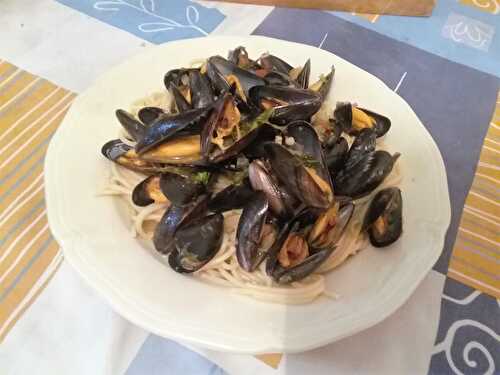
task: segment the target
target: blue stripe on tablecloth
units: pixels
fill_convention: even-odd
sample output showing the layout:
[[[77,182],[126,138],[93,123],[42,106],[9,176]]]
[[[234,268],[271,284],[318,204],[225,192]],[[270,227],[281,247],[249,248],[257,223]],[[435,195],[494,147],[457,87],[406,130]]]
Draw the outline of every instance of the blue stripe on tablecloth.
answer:
[[[0,239],[0,246],[2,246],[17,230],[18,229],[30,219],[37,210],[44,206],[45,201],[43,197],[39,202],[34,205],[25,215],[16,222],[3,238]]]
[[[49,246],[53,240],[52,236],[49,233],[49,238],[46,239],[40,246],[36,253],[29,261],[26,265],[7,288],[0,295],[0,305],[3,301],[16,286],[36,261],[44,252]]]

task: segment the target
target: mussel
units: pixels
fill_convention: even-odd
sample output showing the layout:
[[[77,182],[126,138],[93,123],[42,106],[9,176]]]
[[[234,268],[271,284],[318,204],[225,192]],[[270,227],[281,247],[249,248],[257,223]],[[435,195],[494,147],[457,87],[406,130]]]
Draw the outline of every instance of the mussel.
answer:
[[[191,99],[191,104],[193,108],[203,108],[207,107],[212,103],[214,99],[214,95],[212,91],[211,87],[206,75],[202,75],[199,71],[195,70],[189,72]]]
[[[214,212],[223,212],[235,209],[240,209],[254,196],[254,192],[247,177],[239,182],[231,184],[213,196],[208,205],[209,209]]]
[[[228,60],[239,67],[243,69],[254,70],[260,69],[261,67],[257,62],[250,59],[246,50],[244,46],[240,46],[229,52],[228,56]]]
[[[354,140],[348,152],[345,164],[345,168],[347,169],[352,167],[364,157],[365,155],[375,151],[376,145],[376,132],[372,129],[362,129],[359,133]]]
[[[176,231],[174,240],[175,246],[171,252],[168,259],[169,264],[174,271],[181,273],[191,273],[200,269],[214,257],[218,251],[222,243],[224,232],[224,218],[222,214],[216,213],[196,219],[184,225]]]
[[[288,75],[293,68],[292,66],[280,58],[276,56],[269,54],[264,54],[259,58],[259,62],[262,67],[263,68],[269,71],[277,71],[284,74]]]
[[[345,138],[340,137],[336,143],[332,147],[325,151],[325,162],[332,178],[334,179],[338,171],[344,166],[347,156],[349,147],[347,142]]]
[[[140,154],[149,150],[160,143],[172,138],[177,134],[182,131],[186,132],[189,131],[195,134],[200,131],[203,121],[207,118],[211,111],[210,107],[202,108],[190,110],[176,115],[162,115],[148,128],[143,138],[136,146],[136,151]]]
[[[278,284],[286,284],[300,280],[308,276],[316,270],[331,254],[335,248],[334,246],[320,249],[313,246],[308,243],[307,234],[307,229],[314,221],[314,217],[309,210],[301,212],[293,219],[283,227],[273,245],[268,252],[268,259],[266,265],[266,271]]]
[[[165,112],[162,108],[149,106],[150,107],[144,107],[139,110],[138,115],[139,119],[147,126],[151,125],[159,116],[164,114]]]
[[[316,248],[322,249],[331,247],[337,244],[349,223],[354,211],[354,204],[350,202],[342,204],[336,202],[318,216],[308,236],[308,240],[311,245]]]
[[[252,272],[260,264],[266,255],[268,250],[272,245],[276,239],[277,231],[276,227],[267,221],[268,218],[269,204],[264,193],[257,191],[254,195],[245,205],[238,223],[236,238],[236,253],[238,262],[245,271]]]
[[[174,237],[176,232],[181,225],[188,223],[202,216],[206,213],[209,196],[205,195],[202,195],[195,200],[192,204],[185,206],[170,205],[156,226],[153,238],[153,243],[156,250],[162,254],[168,254],[174,249]]]
[[[250,165],[248,169],[249,173],[249,180],[254,191],[262,191],[265,195],[268,201],[270,209],[276,217],[285,217],[292,214],[294,209],[297,205],[297,199],[292,195],[288,191],[284,185],[279,183],[268,167],[265,164],[262,160],[254,160]]]
[[[149,205],[153,203],[168,203],[169,201],[163,192],[160,186],[161,175],[153,175],[148,177],[139,183],[134,189],[132,193],[132,200],[135,205],[143,207]]]
[[[372,200],[365,215],[362,230],[368,232],[371,244],[376,247],[385,247],[395,242],[401,236],[403,224],[402,215],[402,197],[400,189],[396,187],[390,187],[379,191]]]
[[[338,103],[333,115],[338,123],[342,125],[344,131],[352,135],[357,135],[362,129],[373,129],[378,137],[380,137],[387,133],[391,125],[391,121],[387,117],[363,108],[355,106],[350,103]]]
[[[192,109],[191,98],[190,93],[188,97],[185,96],[178,87],[171,83],[168,89],[171,94],[173,98],[172,105],[172,110],[178,113],[182,113],[188,111]]]
[[[210,173],[206,171],[195,171],[188,173],[183,173],[165,172],[161,174],[158,184],[162,192],[171,203],[178,206],[182,206],[190,203],[198,196],[205,192],[208,183],[210,178]]]
[[[161,166],[155,163],[144,160],[138,156],[133,147],[129,146],[119,139],[112,140],[103,145],[101,151],[104,156],[110,160],[128,169],[146,174],[150,174],[158,172],[162,170]]]
[[[252,72],[248,70],[240,68],[239,66],[227,60],[220,56],[213,56],[209,58],[208,62],[212,63],[217,69],[225,78],[230,84],[236,84],[238,91],[241,91],[244,95],[244,97],[247,97],[249,91],[252,87],[265,84],[265,80]]]
[[[250,91],[250,98],[254,104],[263,110],[273,108],[274,110],[273,115],[270,120],[277,125],[284,125],[295,120],[307,120],[318,111],[322,103],[322,99],[320,95],[310,90],[299,89],[291,87],[275,86],[254,86]]]
[[[141,122],[136,119],[133,115],[122,109],[118,109],[115,113],[117,118],[121,124],[134,141],[137,141],[143,138],[146,131],[146,126]]]
[[[348,196],[356,199],[368,194],[381,184],[385,178],[389,175],[393,168],[394,164],[401,154],[397,153],[392,155],[385,151],[381,150],[369,153],[364,156],[355,164],[351,167],[342,169],[336,176],[334,183],[336,194]]]

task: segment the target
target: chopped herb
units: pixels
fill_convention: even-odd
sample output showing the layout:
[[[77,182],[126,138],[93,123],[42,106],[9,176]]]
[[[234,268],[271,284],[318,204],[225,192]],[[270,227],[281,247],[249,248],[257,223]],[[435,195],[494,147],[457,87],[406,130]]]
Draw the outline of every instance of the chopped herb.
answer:
[[[304,154],[300,156],[300,158],[306,167],[315,167],[319,166],[320,162],[316,159],[310,155],[306,154]]]
[[[265,110],[260,114],[256,117],[250,121],[244,122],[240,125],[240,130],[241,128],[242,135],[244,135],[264,124],[269,122],[270,117],[273,115],[274,109],[275,108],[271,108],[266,110]]]
[[[198,172],[194,174],[192,178],[194,182],[205,184],[203,185],[207,185],[210,177],[210,173],[206,171],[202,171],[204,172]]]

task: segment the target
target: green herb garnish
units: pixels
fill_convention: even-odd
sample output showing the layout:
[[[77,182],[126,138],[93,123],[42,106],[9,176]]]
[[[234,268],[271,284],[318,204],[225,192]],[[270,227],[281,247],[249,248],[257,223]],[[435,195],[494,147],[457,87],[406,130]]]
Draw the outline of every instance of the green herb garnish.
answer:
[[[199,172],[195,173],[192,177],[192,180],[198,183],[200,183],[206,185],[208,184],[210,176],[210,173],[206,171],[202,171],[204,172]]]

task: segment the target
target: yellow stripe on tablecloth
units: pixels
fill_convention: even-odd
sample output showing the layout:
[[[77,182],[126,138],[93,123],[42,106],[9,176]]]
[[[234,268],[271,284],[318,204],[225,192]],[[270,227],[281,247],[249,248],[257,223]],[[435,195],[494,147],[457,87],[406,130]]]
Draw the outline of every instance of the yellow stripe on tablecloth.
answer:
[[[255,357],[264,363],[273,368],[276,369],[278,368],[280,363],[283,356],[283,354],[281,353],[268,353],[266,354],[256,355]]]
[[[43,162],[48,143],[75,97],[75,94],[22,70],[6,62],[1,62],[0,67],[0,341],[3,339],[51,278],[62,260],[62,255],[48,228],[44,198],[43,171]]]
[[[0,343],[3,341],[7,334],[17,322],[24,312],[28,309],[52,279],[55,274],[59,268],[62,262],[62,255],[60,250],[57,256],[55,256],[52,262],[53,264],[49,265],[46,270],[44,275],[37,280],[39,285],[35,285],[30,292],[25,298],[10,315],[4,323],[3,326],[0,326]]]
[[[478,289],[496,298],[500,298],[500,151],[500,126],[496,123],[500,116],[500,91],[499,93],[497,103],[481,152],[480,157],[472,185],[466,200],[448,270],[448,276],[474,288]]]
[[[60,250],[56,242],[53,239],[52,241],[41,255],[34,261],[29,270],[20,280],[19,282],[10,292],[5,298],[0,305],[0,327],[4,326],[19,305],[37,283],[39,279],[45,272],[51,262]]]
[[[9,141],[15,137],[31,124],[36,125],[35,121],[39,119],[46,111],[65,95],[66,92],[50,83],[41,83],[34,91],[29,94],[27,98],[17,105],[15,105],[15,110],[6,111],[2,116],[2,121],[5,125],[5,127],[0,135],[0,147],[4,147]]]

